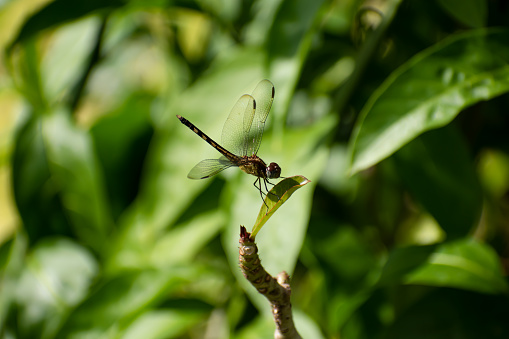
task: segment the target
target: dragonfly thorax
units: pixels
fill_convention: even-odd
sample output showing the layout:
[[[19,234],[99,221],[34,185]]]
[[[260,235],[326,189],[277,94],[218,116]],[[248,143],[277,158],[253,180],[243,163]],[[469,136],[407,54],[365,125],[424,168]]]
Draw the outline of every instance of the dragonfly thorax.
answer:
[[[279,178],[281,173],[281,169],[277,163],[272,162],[266,168],[266,175],[268,179],[275,179]]]

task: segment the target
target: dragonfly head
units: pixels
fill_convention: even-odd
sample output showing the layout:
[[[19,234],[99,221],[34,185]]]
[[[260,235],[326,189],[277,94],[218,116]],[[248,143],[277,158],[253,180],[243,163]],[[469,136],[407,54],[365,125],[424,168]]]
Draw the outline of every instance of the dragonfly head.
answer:
[[[277,163],[272,162],[272,163],[268,164],[270,165],[266,168],[266,172],[267,178],[271,179],[275,179],[279,178],[281,173],[281,169]]]

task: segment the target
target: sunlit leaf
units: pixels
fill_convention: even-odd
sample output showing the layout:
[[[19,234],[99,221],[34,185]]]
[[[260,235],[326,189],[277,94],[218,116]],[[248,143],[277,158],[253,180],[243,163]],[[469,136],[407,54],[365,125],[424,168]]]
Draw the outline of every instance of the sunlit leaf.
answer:
[[[369,100],[362,111],[349,146],[352,158],[351,172],[355,173],[379,162],[425,131],[441,127],[451,122],[462,109],[482,100],[488,100],[509,90],[509,47],[506,43],[509,39],[509,30],[477,30],[450,38],[417,55],[393,73],[378,89]]]
[[[292,176],[281,181],[268,192],[264,200],[264,203],[261,208],[252,231],[252,237],[254,238],[268,220],[282,204],[286,202],[293,193],[298,189],[310,182],[308,179],[302,176]]]
[[[493,249],[482,243],[469,239],[464,239],[446,243],[439,246],[435,245],[427,246],[416,246],[398,249],[393,251],[382,272],[379,284],[384,285],[398,283],[448,287],[470,290],[485,293],[502,293],[508,291],[508,286],[503,276],[502,269],[497,256]]]
[[[509,289],[505,278],[497,255],[492,248],[482,243],[473,240],[467,239],[444,244],[428,257],[427,261],[416,270],[411,273],[404,279],[404,283],[437,286],[451,287],[470,290],[485,293],[506,293]]]
[[[122,338],[129,339],[134,339],[143,338],[148,339],[171,338],[175,338],[183,335],[192,328],[198,325],[199,322],[202,322],[205,316],[204,312],[200,312],[192,310],[179,310],[164,309],[158,310],[150,311],[138,317],[128,329]]]

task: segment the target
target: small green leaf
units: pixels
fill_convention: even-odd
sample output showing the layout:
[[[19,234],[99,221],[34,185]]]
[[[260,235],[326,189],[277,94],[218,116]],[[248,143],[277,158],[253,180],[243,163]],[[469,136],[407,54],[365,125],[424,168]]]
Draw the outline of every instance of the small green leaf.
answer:
[[[263,226],[275,212],[296,190],[310,182],[306,177],[298,175],[286,178],[273,187],[266,196],[264,200],[265,203],[262,206],[252,231],[253,239]]]

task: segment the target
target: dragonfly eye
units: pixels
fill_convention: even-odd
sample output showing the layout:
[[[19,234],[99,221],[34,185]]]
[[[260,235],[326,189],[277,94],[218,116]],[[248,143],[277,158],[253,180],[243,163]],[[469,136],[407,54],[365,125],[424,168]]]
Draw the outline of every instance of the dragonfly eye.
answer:
[[[266,169],[266,174],[269,179],[276,179],[280,177],[281,169],[277,163],[272,162],[269,165]]]

